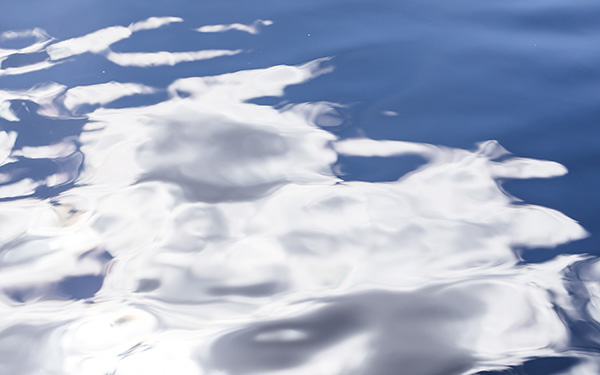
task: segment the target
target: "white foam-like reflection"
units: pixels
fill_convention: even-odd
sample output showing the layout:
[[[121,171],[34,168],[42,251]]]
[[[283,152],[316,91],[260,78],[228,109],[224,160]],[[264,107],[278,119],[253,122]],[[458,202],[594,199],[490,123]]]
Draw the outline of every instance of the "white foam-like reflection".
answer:
[[[590,300],[582,312],[565,279],[572,266],[586,263],[583,256],[564,256],[539,264],[521,264],[516,248],[551,247],[587,236],[582,226],[558,211],[521,202],[503,192],[498,179],[555,177],[568,171],[554,162],[513,157],[495,141],[482,142],[474,151],[411,142],[381,141],[360,138],[340,140],[326,129],[342,122],[336,114],[340,104],[321,102],[276,107],[252,103],[251,98],[282,96],[286,87],[301,84],[333,69],[327,58],[295,66],[282,65],[215,76],[177,79],[164,89],[168,98],[156,104],[130,108],[105,108],[107,104],[125,96],[155,93],[162,90],[135,83],[107,82],[67,89],[57,84],[25,91],[1,92],[4,101],[18,99],[41,103],[40,112],[58,121],[68,114],[89,112],[82,135],[43,145],[15,145],[16,132],[0,132],[0,155],[4,160],[73,159],[72,166],[42,179],[7,180],[2,198],[28,195],[37,188],[77,181],[76,185],[46,200],[24,198],[0,203],[0,315],[0,373],[17,374],[52,373],[94,375],[178,374],[203,375],[230,374],[390,374],[399,369],[412,375],[464,374],[516,365],[536,356],[580,356],[570,345],[571,333],[565,319],[586,313],[599,320],[598,263],[589,263],[579,285],[587,291]],[[381,157],[417,154],[428,163],[394,182],[343,182],[332,170],[338,156]],[[110,44],[135,32],[182,21],[175,18],[154,18],[128,26],[109,28],[53,45],[47,52],[53,60],[104,51]],[[580,369],[589,373],[598,363],[583,353]],[[21,120],[12,110],[3,116],[12,123]]]

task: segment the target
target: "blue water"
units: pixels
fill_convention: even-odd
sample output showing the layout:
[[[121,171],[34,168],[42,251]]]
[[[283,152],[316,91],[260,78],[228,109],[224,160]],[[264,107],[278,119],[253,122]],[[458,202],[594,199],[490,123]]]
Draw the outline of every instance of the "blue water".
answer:
[[[518,2],[362,1],[299,2],[261,1],[84,2],[6,2],[0,16],[0,374],[232,374],[391,375],[482,374],[599,374],[600,302],[600,168],[600,23],[600,3],[589,1]]]

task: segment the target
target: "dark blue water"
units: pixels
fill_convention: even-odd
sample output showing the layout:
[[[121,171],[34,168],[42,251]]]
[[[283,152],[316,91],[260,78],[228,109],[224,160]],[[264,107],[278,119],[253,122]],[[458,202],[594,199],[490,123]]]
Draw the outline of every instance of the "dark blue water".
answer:
[[[600,256],[600,61],[600,3],[592,1],[301,1],[118,1],[88,2],[7,1],[0,13],[0,151],[0,270],[0,373],[21,374],[372,374],[595,374],[599,373]],[[66,46],[61,42],[118,26],[102,36]],[[176,17],[159,25],[129,26],[151,17]],[[208,25],[239,25],[226,29],[198,29]],[[201,54],[216,49],[215,57]]]

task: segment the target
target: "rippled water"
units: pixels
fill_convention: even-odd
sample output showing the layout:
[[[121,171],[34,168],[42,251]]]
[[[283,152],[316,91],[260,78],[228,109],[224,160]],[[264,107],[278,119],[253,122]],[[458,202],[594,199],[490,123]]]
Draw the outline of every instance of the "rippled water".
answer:
[[[9,3],[0,21],[0,374],[23,375],[251,375],[307,375],[600,374],[600,272],[598,231],[598,121],[600,5],[590,2],[475,3],[403,2],[260,3],[222,2],[127,5],[111,1],[98,5],[61,1],[31,11],[26,3]]]

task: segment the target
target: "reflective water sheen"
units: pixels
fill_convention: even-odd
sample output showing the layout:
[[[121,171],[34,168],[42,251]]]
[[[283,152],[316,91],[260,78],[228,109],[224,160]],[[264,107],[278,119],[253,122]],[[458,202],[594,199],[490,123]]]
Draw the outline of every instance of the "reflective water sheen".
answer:
[[[557,52],[550,44],[562,38],[566,48],[572,35],[548,24],[565,4],[461,4],[462,16],[450,4],[336,3],[258,7],[177,2],[170,11],[156,4],[129,9],[109,1],[107,10],[65,2],[72,23],[45,15],[43,6],[31,17],[16,3],[8,5],[0,41],[0,374],[23,375],[265,375],[434,375],[535,374],[594,375],[600,373],[600,263],[595,254],[596,200],[578,208],[576,194],[559,196],[561,204],[549,208],[562,190],[547,179],[568,175],[561,158],[533,141],[538,120],[553,113],[553,90],[538,86],[544,103],[518,113],[503,113],[504,107],[525,106],[534,99],[504,96],[519,78],[518,65],[499,66],[536,47],[543,56]],[[579,20],[580,44],[599,36],[600,30],[584,14],[600,11],[599,5],[580,1],[565,15]],[[578,75],[560,76],[558,68],[573,69],[577,55],[553,57],[562,88],[575,87],[578,94],[597,92],[598,82],[572,83]],[[568,154],[585,165],[598,158],[589,135]],[[521,152],[509,153],[498,140],[503,131],[530,140],[531,148],[509,140]],[[482,86],[481,77],[494,78],[492,91],[464,92],[455,85]],[[513,35],[531,14],[540,19],[523,40]],[[501,52],[486,50],[485,41],[506,47],[512,59],[486,60]],[[585,168],[575,176],[591,176],[584,197],[595,189],[597,170]],[[529,180],[536,192],[524,201],[513,193],[530,194],[517,180]],[[452,23],[446,46],[435,27]],[[592,116],[589,101],[570,106]],[[471,34],[475,49],[453,39]],[[600,53],[579,49],[587,64]],[[582,216],[572,218],[557,209],[563,205]],[[453,78],[436,77],[447,63]],[[551,139],[573,137],[548,128]],[[465,20],[462,30],[456,20],[481,16],[486,22]],[[328,30],[326,14],[338,14]],[[578,185],[564,176],[562,187]],[[457,67],[468,64],[469,76]],[[394,56],[401,47],[404,61]]]

